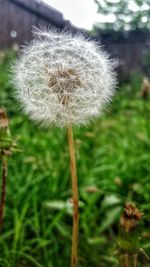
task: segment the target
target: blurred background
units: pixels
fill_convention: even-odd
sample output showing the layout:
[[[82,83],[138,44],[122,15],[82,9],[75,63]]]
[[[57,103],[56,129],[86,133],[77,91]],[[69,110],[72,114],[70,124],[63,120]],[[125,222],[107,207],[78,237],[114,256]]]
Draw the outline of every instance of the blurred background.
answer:
[[[147,64],[150,57],[149,47],[150,49],[150,35],[149,31],[150,25],[150,5],[149,0],[129,0],[125,1],[121,0],[91,1],[92,0],[75,1],[47,0],[43,1],[37,0],[33,1],[27,0],[0,0],[0,16],[1,20],[0,31],[1,36],[0,43],[1,48],[13,47],[17,49],[17,46],[32,39],[32,35],[31,31],[33,25],[44,25],[48,27],[53,27],[72,31],[73,33],[86,31],[87,35],[96,35],[96,39],[100,41],[102,45],[106,46],[107,50],[111,53],[112,57],[116,59],[116,65],[119,69],[119,74],[128,79],[132,72],[142,70],[147,76],[149,73],[150,65]]]
[[[144,214],[138,230],[139,244],[136,253],[143,247],[145,253],[150,254],[150,128],[149,120],[150,114],[150,0],[44,0],[0,0],[0,107],[5,107],[9,117],[12,137],[22,150],[9,158],[6,205],[3,229],[0,240],[0,267],[35,267],[64,267],[69,266],[70,260],[71,233],[72,229],[72,209],[70,205],[71,189],[67,140],[66,131],[55,128],[47,130],[41,129],[27,118],[20,110],[15,97],[15,91],[10,84],[10,64],[18,55],[20,46],[32,39],[32,27],[41,25],[45,27],[71,31],[73,35],[80,32],[96,41],[110,53],[115,65],[119,82],[117,92],[112,104],[107,107],[104,114],[88,127],[75,129],[75,137],[79,183],[80,202],[79,267],[97,267],[118,266],[117,258],[113,255],[118,237],[118,225],[125,201],[133,201]],[[148,260],[140,252],[137,266],[150,266]]]

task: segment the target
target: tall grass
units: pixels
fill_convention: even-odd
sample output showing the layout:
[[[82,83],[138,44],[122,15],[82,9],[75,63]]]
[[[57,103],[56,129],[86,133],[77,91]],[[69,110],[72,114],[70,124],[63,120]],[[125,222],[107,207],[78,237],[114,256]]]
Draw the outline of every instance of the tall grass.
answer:
[[[150,143],[150,127],[149,123],[150,111],[150,102],[140,98],[140,75],[132,80],[129,85],[123,85],[119,88],[113,104],[109,107],[104,115],[87,128],[75,128],[75,139],[76,145],[79,182],[81,216],[80,217],[79,244],[79,267],[98,267],[117,266],[116,258],[112,257],[117,235],[119,218],[124,201],[128,199],[134,201],[145,214],[141,228],[141,245],[148,254],[150,247],[150,240],[148,236],[150,219],[149,214],[150,206],[149,202],[150,190],[150,159],[149,155]],[[18,106],[14,98],[14,91],[9,84],[8,71],[9,61],[12,56],[8,52],[3,58],[1,54],[0,77],[0,104],[7,108],[10,119],[10,124],[12,135],[19,139],[19,144],[22,149],[22,153],[16,154],[9,162],[9,167],[4,229],[0,239],[0,267],[24,267],[64,267],[69,266],[71,239],[71,230],[72,220],[70,202],[71,193],[70,189],[70,176],[68,166],[69,161],[66,131],[55,128],[48,130],[41,129],[32,123],[19,111]],[[148,266],[145,262],[141,261],[141,266]]]

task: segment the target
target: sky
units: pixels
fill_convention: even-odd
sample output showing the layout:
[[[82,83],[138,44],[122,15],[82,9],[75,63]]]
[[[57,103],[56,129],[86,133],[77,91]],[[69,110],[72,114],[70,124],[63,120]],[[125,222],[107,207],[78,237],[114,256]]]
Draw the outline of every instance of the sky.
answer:
[[[71,21],[74,25],[78,27],[83,28],[90,30],[92,29],[92,25],[96,22],[107,22],[114,23],[116,19],[113,13],[106,16],[97,13],[97,6],[94,2],[94,0],[37,0],[39,1],[43,1],[49,4],[53,7],[60,11],[64,14],[64,18]],[[134,0],[130,0],[129,3],[129,7],[132,11],[137,12],[139,7],[136,4]],[[144,4],[143,5],[143,10],[148,8],[148,5]],[[108,0],[111,2],[118,2],[121,0]]]
[[[99,17],[100,17],[98,13],[97,15],[97,6],[94,2],[93,0],[44,0],[44,2],[46,2],[63,13],[65,18],[69,20],[76,26],[87,29],[91,29],[94,22],[96,21],[100,21]]]

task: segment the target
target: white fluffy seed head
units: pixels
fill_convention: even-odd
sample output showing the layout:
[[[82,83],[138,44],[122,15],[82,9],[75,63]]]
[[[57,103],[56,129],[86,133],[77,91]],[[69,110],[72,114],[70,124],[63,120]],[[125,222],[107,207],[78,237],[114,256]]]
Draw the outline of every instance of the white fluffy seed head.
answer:
[[[71,34],[65,33],[59,33],[54,31],[36,30],[34,33],[34,39],[28,46],[24,47],[20,57],[13,66],[13,82],[17,90],[17,97],[21,102],[25,112],[34,120],[39,122],[43,125],[48,126],[53,123],[57,126],[65,126],[70,122],[74,124],[84,124],[89,121],[92,117],[100,114],[104,106],[111,98],[114,93],[114,90],[116,86],[116,79],[112,61],[110,60],[108,56],[95,42],[86,40],[82,35],[72,37]]]

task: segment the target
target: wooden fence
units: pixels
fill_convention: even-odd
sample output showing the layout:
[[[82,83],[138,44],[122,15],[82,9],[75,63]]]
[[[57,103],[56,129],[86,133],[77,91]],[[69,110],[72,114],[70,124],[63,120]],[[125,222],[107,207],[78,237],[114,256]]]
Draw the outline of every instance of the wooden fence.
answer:
[[[119,73],[122,78],[128,79],[133,72],[138,71],[143,72],[146,76],[150,76],[150,31],[146,30],[135,30],[133,31],[121,33],[121,35],[116,38],[113,38],[115,34],[109,35],[110,34],[105,34],[98,37],[101,39],[102,43],[104,43],[106,48],[113,57],[115,60]]]
[[[56,27],[62,29],[71,27],[75,31],[78,29],[72,25],[69,21],[65,20],[62,13],[37,0],[0,0],[0,48],[4,48],[9,47],[16,43],[19,44],[23,44],[25,40],[28,41],[33,37],[31,32],[33,24],[35,26],[43,25],[49,27]]]

